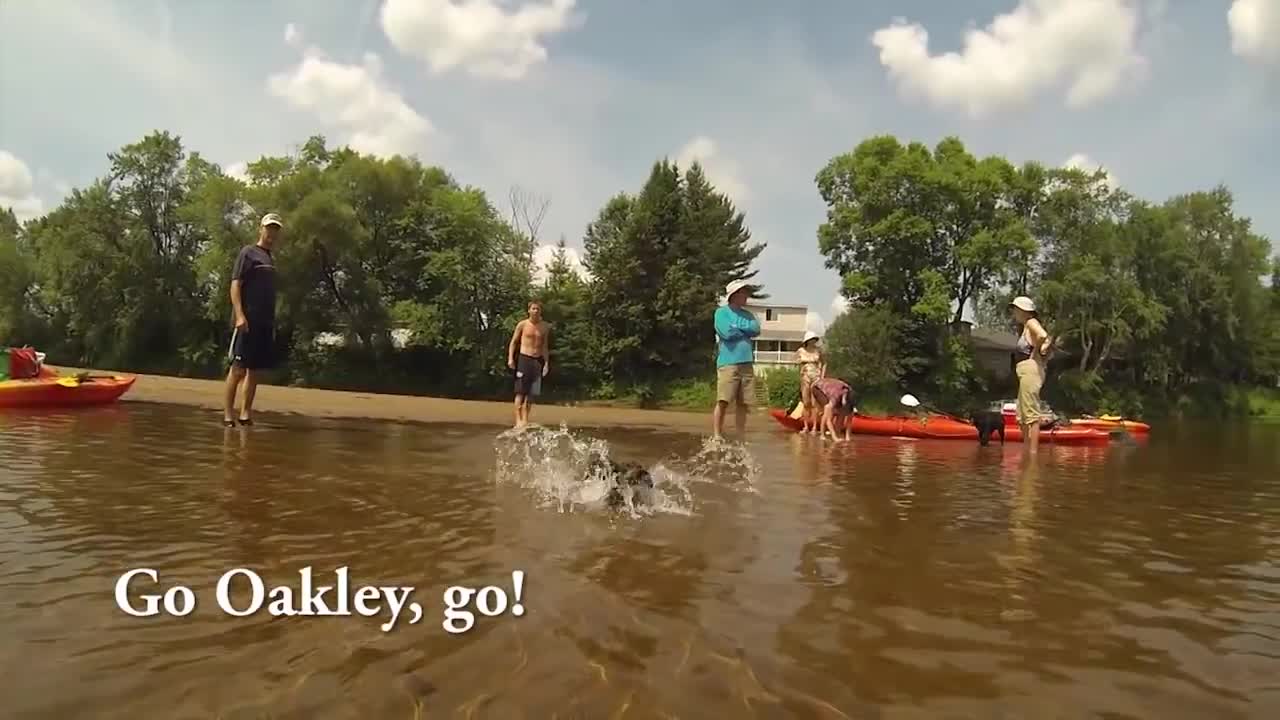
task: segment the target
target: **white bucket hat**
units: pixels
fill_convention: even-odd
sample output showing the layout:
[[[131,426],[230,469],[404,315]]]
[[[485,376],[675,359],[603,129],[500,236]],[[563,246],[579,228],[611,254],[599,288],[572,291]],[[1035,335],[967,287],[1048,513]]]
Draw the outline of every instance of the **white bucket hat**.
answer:
[[[740,279],[729,282],[725,289],[724,299],[727,301],[734,293],[744,288],[751,287],[751,282]]]
[[[1032,313],[1036,312],[1035,305],[1033,301],[1029,297],[1023,296],[1018,296],[1011,301],[1010,306],[1020,309],[1026,312]]]
[[[820,338],[819,334],[811,330],[806,331],[802,344],[806,344],[811,340]]]

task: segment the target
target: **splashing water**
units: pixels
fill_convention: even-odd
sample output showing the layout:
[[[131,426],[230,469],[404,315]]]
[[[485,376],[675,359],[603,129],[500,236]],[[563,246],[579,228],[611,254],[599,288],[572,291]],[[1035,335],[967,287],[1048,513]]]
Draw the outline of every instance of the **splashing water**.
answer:
[[[674,459],[669,461],[674,471],[686,477],[692,482],[711,483],[739,492],[759,494],[754,482],[763,474],[760,465],[744,446],[712,437],[705,439],[699,451],[688,460]],[[668,468],[664,465],[659,465],[663,470]]]
[[[497,483],[517,486],[534,492],[542,506],[554,506],[562,513],[578,508],[598,510],[607,508],[607,494],[618,484],[609,464],[609,444],[603,439],[577,436],[562,424],[557,430],[533,424],[522,430],[508,430],[498,436],[495,446],[497,456],[495,478]],[[634,517],[659,513],[692,515],[693,498],[683,477],[655,466],[648,469],[654,482],[654,488],[632,488],[623,484],[619,489],[624,501],[625,511]]]

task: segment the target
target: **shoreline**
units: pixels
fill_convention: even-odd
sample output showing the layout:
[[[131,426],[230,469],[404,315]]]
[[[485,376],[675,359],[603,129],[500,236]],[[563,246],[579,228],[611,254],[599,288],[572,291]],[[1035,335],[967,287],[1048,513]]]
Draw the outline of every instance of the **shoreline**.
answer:
[[[513,423],[513,403],[339,390],[259,384],[254,403],[254,415],[289,414],[328,419],[371,420],[423,424],[455,423],[510,427]],[[672,429],[711,435],[711,407],[704,412],[607,407],[575,407],[534,403],[530,422],[546,426],[597,427],[626,427]],[[47,364],[60,374],[90,373],[127,375],[137,378],[135,385],[116,402],[179,405],[207,409],[215,413],[210,422],[221,421],[224,381]],[[759,425],[768,417],[764,408],[754,408],[748,418],[748,428]],[[726,418],[726,425],[731,426],[732,414]]]

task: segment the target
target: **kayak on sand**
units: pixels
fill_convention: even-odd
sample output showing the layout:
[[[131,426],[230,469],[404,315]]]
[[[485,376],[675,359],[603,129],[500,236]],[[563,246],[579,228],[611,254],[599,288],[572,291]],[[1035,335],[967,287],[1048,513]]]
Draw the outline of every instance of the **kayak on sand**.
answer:
[[[83,373],[76,375],[61,375],[48,367],[41,367],[39,373],[33,378],[0,380],[0,408],[100,405],[115,401],[132,387],[136,380],[136,376],[120,375],[94,375]]]
[[[978,440],[978,431],[974,425],[938,414],[899,416],[873,416],[856,413],[848,419],[852,433],[861,434],[925,439]],[[1105,444],[1110,442],[1111,432],[1096,428],[1070,426],[1044,429],[1039,432],[1039,441],[1043,443],[1066,444]],[[777,422],[789,430],[798,431],[803,428],[803,421],[782,409],[770,409],[770,413]],[[1015,425],[1005,429],[1005,439],[1009,442],[1021,442],[1023,438],[1021,429]],[[997,436],[991,440],[998,442]]]

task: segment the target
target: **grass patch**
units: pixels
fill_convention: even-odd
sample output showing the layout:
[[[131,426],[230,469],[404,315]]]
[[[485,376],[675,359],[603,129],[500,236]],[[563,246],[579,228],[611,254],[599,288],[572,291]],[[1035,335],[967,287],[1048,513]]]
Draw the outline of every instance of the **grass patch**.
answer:
[[[1280,420],[1280,388],[1270,388],[1258,387],[1249,389],[1246,394],[1247,410],[1250,417],[1254,418],[1272,420]]]

